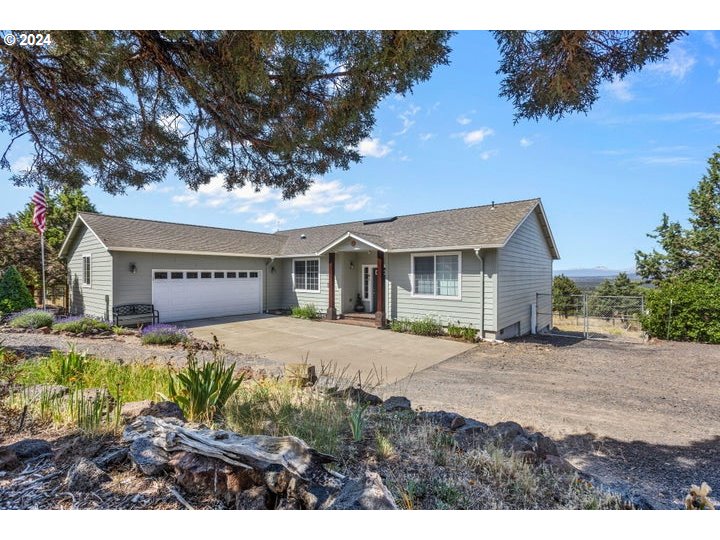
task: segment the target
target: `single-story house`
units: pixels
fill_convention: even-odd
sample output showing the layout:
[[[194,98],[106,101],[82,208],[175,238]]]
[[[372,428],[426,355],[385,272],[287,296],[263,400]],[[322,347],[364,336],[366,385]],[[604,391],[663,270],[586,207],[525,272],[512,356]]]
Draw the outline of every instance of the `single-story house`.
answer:
[[[539,301],[549,303],[552,284],[552,263],[560,257],[540,199],[495,204],[265,233],[139,219],[79,212],[59,255],[69,263],[70,312],[110,319],[114,304],[153,303],[163,322],[267,312],[310,303],[329,319],[336,319],[360,309],[373,315],[377,326],[384,326],[387,320],[435,317],[444,322],[473,326],[486,338],[506,338],[531,332],[531,306]],[[536,307],[536,331],[551,327],[550,305]]]

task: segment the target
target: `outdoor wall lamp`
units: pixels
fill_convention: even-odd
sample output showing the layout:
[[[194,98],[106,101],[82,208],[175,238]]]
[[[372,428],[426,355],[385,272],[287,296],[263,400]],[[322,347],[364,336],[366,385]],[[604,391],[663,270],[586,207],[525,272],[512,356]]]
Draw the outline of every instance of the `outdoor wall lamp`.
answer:
[[[354,262],[352,261],[351,260],[349,265],[350,269],[354,269]]]
[[[275,273],[275,271],[276,271],[274,266],[270,266],[272,267],[270,269],[271,273]]]
[[[131,262],[129,266],[129,270],[132,274],[136,274],[137,270],[136,264],[133,262]]]

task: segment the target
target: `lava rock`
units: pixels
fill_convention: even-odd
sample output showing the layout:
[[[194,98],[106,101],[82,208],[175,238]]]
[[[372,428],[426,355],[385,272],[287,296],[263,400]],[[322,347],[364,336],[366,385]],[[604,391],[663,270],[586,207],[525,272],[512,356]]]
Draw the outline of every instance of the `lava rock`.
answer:
[[[528,438],[533,444],[533,450],[540,459],[544,459],[548,456],[559,456],[560,454],[556,444],[553,440],[545,436],[541,433],[534,433],[528,436]]]
[[[0,448],[0,471],[10,471],[15,469],[21,464],[15,452],[8,448]]]
[[[450,430],[454,422],[458,424],[458,418],[466,419],[457,413],[441,411],[435,411],[433,412],[421,412],[418,416],[418,420],[430,423],[446,429]]]
[[[358,404],[372,406],[380,405],[384,402],[381,398],[373,394],[368,393],[360,388],[348,387],[340,393],[341,396],[353,403]]]
[[[517,422],[507,421],[496,424],[488,429],[491,438],[496,440],[502,446],[508,445],[519,435],[525,436],[525,431]]]
[[[364,478],[348,481],[329,508],[336,510],[397,510],[398,508],[392,495],[384,484],[381,478],[377,473],[366,470]]]
[[[392,396],[383,402],[383,409],[387,412],[394,412],[399,411],[412,410],[411,401],[405,397],[401,396]]]
[[[456,416],[452,421],[450,425],[450,429],[454,431],[462,427],[466,424],[466,420],[465,418],[461,416]]]
[[[50,445],[47,441],[40,439],[24,439],[6,447],[14,452],[19,459],[24,460],[35,458],[44,455],[53,453]]]
[[[565,474],[575,474],[579,472],[578,470],[565,459],[561,457],[553,455],[547,455],[542,462],[543,466],[557,472]]]
[[[129,422],[140,416],[153,416],[159,418],[175,418],[184,422],[186,419],[181,409],[176,403],[168,401],[154,402],[150,400],[142,400],[144,401],[129,402],[122,405],[121,412],[121,416],[128,422]]]
[[[110,476],[108,475],[93,462],[85,458],[80,458],[69,470],[66,477],[67,486],[70,491],[87,492],[94,491],[101,484],[111,480]]]

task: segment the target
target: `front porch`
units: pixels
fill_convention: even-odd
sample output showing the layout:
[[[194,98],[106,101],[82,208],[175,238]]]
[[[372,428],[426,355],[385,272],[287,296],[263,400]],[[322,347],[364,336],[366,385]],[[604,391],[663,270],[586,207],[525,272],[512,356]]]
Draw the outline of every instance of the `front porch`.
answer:
[[[385,249],[356,235],[348,234],[324,250],[328,257],[328,307],[325,320],[381,328],[386,327],[386,278]]]

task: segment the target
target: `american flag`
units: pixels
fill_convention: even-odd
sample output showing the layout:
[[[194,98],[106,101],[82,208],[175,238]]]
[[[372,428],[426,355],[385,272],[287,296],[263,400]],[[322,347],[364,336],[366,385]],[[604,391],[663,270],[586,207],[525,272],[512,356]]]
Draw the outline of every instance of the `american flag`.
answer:
[[[32,222],[38,233],[43,234],[46,228],[46,211],[47,207],[44,192],[42,189],[37,189],[31,200],[34,205],[34,210]]]

